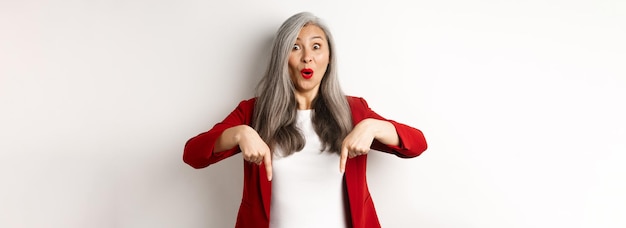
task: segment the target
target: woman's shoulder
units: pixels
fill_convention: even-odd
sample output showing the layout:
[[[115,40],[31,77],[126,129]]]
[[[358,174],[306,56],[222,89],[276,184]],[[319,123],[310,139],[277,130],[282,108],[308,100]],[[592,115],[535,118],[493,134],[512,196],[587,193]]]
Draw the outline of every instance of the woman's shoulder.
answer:
[[[367,107],[368,106],[366,101],[363,97],[357,96],[353,96],[348,95],[346,98],[348,102],[348,104],[352,107],[356,107],[363,106]]]
[[[364,100],[364,98],[359,96],[350,95],[346,95],[346,100],[347,98],[348,102],[352,102]]]
[[[252,98],[245,99],[240,102],[240,103],[249,104],[254,104],[257,98],[256,97],[252,97]]]
[[[251,98],[245,99],[240,101],[237,107],[237,108],[241,109],[250,110],[254,109],[255,101],[256,101],[256,97]]]

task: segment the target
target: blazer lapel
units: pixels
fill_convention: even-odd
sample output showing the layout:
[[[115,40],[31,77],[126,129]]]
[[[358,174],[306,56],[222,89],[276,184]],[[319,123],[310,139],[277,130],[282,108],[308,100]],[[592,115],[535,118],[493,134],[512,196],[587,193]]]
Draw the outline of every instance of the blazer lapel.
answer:
[[[259,170],[258,175],[259,173],[259,179],[261,195],[262,199],[261,199],[265,213],[265,215],[268,222],[270,218],[270,214],[271,192],[271,182],[267,180],[267,173],[265,168],[265,164],[264,163],[259,166],[258,165]]]

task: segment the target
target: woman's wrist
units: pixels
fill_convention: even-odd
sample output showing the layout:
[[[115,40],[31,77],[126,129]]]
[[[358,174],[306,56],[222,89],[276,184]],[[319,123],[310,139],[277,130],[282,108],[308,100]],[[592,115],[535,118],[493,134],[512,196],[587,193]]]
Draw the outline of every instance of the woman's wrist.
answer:
[[[389,145],[398,145],[399,141],[396,130],[394,125],[388,121],[375,119],[371,118],[365,119],[368,129],[370,129],[374,136],[374,138],[382,143]]]
[[[238,145],[239,145],[241,141],[245,138],[248,133],[249,135],[249,130],[253,130],[250,126],[246,125],[237,125],[239,126],[235,126],[233,130],[234,130],[234,142]]]

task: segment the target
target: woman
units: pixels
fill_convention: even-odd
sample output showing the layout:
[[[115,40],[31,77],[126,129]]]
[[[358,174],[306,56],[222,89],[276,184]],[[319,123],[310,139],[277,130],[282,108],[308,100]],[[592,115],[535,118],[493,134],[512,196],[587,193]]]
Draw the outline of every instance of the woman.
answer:
[[[371,110],[364,99],[344,95],[338,83],[333,39],[328,29],[318,18],[306,12],[291,16],[283,23],[276,35],[268,68],[257,88],[257,97],[241,102],[234,111],[210,130],[192,138],[186,143],[183,158],[185,162],[195,168],[203,168],[242,151],[244,160],[244,191],[235,227],[380,227],[378,219],[366,183],[366,155],[372,149],[391,153],[403,158],[419,156],[427,147],[422,131],[394,121],[385,119]]]

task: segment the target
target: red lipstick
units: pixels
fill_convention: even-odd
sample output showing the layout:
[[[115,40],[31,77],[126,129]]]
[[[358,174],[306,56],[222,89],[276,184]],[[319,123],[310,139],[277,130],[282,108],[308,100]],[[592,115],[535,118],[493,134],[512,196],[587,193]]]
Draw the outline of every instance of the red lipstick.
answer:
[[[301,74],[304,79],[308,79],[312,78],[314,71],[312,69],[308,68],[305,68],[301,70]]]

